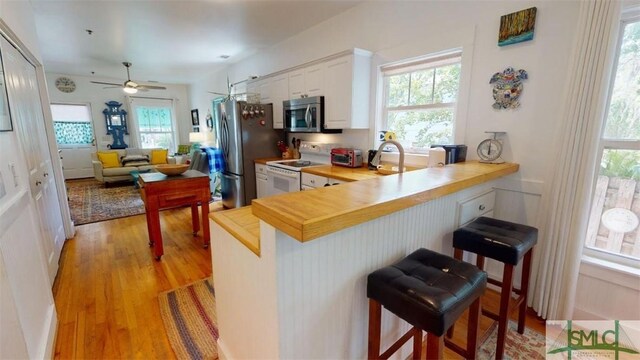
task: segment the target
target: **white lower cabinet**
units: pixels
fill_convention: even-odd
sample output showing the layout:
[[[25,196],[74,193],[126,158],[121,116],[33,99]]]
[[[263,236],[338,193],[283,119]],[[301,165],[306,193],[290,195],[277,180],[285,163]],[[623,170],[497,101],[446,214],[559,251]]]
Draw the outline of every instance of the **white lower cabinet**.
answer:
[[[325,177],[317,175],[305,173],[303,171],[301,179],[301,185],[303,190],[309,190],[315,188],[338,185],[346,182],[341,180]]]
[[[267,194],[267,178],[266,165],[260,164],[255,164],[256,182],[256,194],[257,198],[265,197]]]

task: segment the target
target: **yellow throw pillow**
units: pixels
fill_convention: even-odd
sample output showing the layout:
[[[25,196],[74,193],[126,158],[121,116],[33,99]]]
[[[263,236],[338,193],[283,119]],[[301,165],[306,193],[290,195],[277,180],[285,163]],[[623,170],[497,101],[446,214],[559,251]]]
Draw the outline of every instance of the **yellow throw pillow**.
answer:
[[[156,150],[151,150],[151,164],[155,165],[160,164],[167,164],[167,160],[168,150],[166,149],[158,149]]]
[[[118,158],[118,153],[114,151],[110,151],[112,152],[99,152],[97,153],[98,159],[102,162],[103,166],[103,168],[109,168],[120,167],[119,161]]]

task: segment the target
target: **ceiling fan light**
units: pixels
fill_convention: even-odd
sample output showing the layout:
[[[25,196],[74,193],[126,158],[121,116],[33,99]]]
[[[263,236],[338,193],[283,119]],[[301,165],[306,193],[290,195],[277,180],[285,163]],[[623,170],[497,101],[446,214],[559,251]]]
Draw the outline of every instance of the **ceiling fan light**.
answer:
[[[130,87],[124,87],[123,90],[126,93],[130,94],[134,94],[138,92],[138,89]]]

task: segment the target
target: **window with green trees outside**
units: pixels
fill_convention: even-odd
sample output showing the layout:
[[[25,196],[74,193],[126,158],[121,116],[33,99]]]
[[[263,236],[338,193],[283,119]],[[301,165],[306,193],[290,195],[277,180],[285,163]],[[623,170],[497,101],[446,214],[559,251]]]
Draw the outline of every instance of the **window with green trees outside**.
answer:
[[[136,106],[135,109],[138,123],[140,139],[140,144],[142,148],[166,148],[172,151],[175,149],[174,136],[174,128],[172,118],[172,108],[166,107]]]
[[[585,254],[628,265],[640,267],[640,228],[639,224],[640,214],[640,11],[624,13],[621,25],[618,53],[612,78],[613,83],[610,90],[607,113],[600,143],[599,162],[600,166],[598,171],[585,243]]]
[[[384,101],[382,130],[394,131],[406,151],[416,153],[425,152],[433,144],[452,144],[454,139],[455,119],[455,110],[459,89],[461,66],[461,53],[457,52],[436,58],[424,59],[400,65],[393,65],[382,69],[384,80]]]

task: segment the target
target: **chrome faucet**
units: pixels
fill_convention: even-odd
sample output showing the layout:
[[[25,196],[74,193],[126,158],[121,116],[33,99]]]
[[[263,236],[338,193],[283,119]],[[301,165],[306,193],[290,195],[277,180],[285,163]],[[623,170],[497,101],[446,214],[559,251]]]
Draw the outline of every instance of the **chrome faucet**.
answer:
[[[390,144],[395,145],[399,152],[399,161],[398,168],[399,166],[398,172],[403,174],[404,164],[404,150],[402,146],[399,142],[392,140],[387,140],[382,142],[378,149],[376,154],[371,161],[372,165],[378,167],[381,157],[382,151],[385,145]]]

